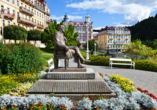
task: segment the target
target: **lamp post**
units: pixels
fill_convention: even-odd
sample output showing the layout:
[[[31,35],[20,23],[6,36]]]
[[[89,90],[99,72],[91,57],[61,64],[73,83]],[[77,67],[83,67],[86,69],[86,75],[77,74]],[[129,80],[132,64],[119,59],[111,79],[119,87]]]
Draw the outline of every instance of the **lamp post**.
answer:
[[[5,8],[4,11],[0,12],[4,14],[1,14],[2,18],[2,39],[4,45],[5,42],[3,29],[3,24],[4,16],[7,12],[7,10]]]
[[[96,54],[96,43],[94,43],[95,47],[95,56]]]
[[[87,28],[87,46],[86,55],[86,59],[89,59],[89,53],[88,40],[88,36],[89,38],[88,33],[88,25],[90,22],[90,16],[87,14],[88,15],[84,18],[86,18]]]

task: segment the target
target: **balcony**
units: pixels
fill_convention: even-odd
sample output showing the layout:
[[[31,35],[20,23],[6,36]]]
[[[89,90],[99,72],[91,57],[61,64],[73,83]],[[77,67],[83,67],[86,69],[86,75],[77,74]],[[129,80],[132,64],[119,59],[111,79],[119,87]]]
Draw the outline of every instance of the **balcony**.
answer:
[[[50,20],[46,20],[46,23],[50,23],[51,21]]]
[[[22,17],[18,17],[18,22],[29,25],[34,26],[36,26],[36,24],[30,20],[28,19],[26,19]]]
[[[23,12],[24,12],[32,16],[34,15],[34,12],[30,10],[25,8],[25,7],[20,6],[20,11]]]
[[[40,6],[35,3],[34,5],[35,7],[36,8],[41,11],[45,13],[45,11],[44,7]]]
[[[43,26],[45,25],[37,24],[37,28],[42,29],[45,27]]]
[[[114,39],[110,37],[109,37],[108,39]]]
[[[4,12],[4,10],[1,10],[0,13],[0,15],[2,15],[3,13],[5,18],[10,19],[12,19],[12,21],[15,17],[15,15],[8,12],[7,13],[7,14],[4,14]],[[1,16],[1,17],[2,17],[3,16]]]

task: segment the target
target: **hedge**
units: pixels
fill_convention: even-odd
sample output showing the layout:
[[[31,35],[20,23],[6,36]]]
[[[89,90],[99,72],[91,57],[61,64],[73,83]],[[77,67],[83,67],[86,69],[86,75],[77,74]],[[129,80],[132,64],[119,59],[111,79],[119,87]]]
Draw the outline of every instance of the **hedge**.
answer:
[[[33,45],[29,43],[11,44],[3,45],[5,44],[0,43],[0,73],[5,73],[9,74],[12,73],[31,73],[40,71],[42,69],[43,63],[42,56],[39,49]]]
[[[152,71],[157,72],[157,62],[153,61],[145,60],[138,60],[136,61],[135,62],[135,69],[144,70]],[[104,56],[99,56],[89,55],[89,58],[91,62],[90,62],[86,64],[92,65],[107,66],[109,66],[109,57],[104,57],[106,56],[102,57]],[[130,66],[124,65],[114,65],[114,67],[129,68],[130,68]],[[82,54],[85,59],[86,55],[86,54],[82,53]]]

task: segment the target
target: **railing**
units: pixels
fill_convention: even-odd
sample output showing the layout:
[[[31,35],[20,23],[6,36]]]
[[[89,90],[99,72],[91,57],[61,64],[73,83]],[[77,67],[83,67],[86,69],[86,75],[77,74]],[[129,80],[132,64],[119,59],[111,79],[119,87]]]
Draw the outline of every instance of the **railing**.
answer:
[[[50,20],[46,20],[47,23],[50,23]]]
[[[33,5],[38,9],[43,12],[45,12],[44,8],[43,7],[36,4]]]
[[[24,7],[20,6],[20,11],[23,11],[33,16],[34,14],[34,12]]]
[[[0,10],[0,15],[2,15],[3,13],[5,18],[6,17],[12,19],[16,18],[15,17],[15,15],[8,12],[5,14],[4,14],[4,10]]]
[[[27,24],[35,26],[36,24],[30,20],[28,19],[26,19],[22,17],[18,17],[18,22],[26,23]]]
[[[44,25],[38,24],[37,23],[37,28],[43,29],[44,27]]]
[[[33,5],[33,1],[29,0],[25,0],[26,2],[32,5]]]

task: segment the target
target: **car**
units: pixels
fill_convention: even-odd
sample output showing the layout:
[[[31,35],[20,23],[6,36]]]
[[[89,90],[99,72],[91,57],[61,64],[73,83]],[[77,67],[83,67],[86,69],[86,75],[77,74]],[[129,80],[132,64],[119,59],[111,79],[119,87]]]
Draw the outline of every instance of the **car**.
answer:
[[[110,51],[114,53],[115,53],[115,50]]]

